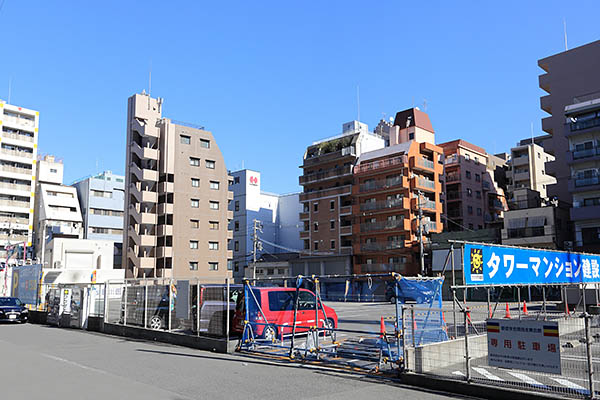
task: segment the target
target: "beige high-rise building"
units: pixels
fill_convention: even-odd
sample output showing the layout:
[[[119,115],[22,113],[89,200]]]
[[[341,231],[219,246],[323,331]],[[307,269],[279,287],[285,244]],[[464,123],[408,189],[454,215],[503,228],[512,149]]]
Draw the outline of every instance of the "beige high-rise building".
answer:
[[[206,277],[221,279],[231,276],[232,251],[228,249],[228,242],[232,237],[232,233],[228,228],[228,222],[233,218],[233,212],[228,210],[228,202],[233,199],[233,193],[228,190],[230,180],[223,157],[212,134],[201,127],[175,121],[162,117],[162,99],[156,99],[144,94],[136,94],[129,98],[128,103],[125,200],[123,246],[123,268],[127,268],[127,276],[170,277],[182,278],[191,277]]]
[[[32,243],[34,197],[35,183],[35,166],[37,155],[37,148],[39,121],[39,112],[10,104],[0,99],[0,128],[1,132],[0,147],[0,259],[4,262],[6,257],[5,246],[14,245],[31,247]],[[8,262],[14,263],[14,258]]]

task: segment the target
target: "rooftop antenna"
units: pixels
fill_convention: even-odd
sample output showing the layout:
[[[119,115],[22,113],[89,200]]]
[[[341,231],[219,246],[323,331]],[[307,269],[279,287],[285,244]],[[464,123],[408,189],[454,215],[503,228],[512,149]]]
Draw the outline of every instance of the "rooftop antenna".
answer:
[[[11,104],[11,95],[12,81],[12,77],[9,77],[8,92],[8,104]]]
[[[568,51],[567,32],[566,21],[566,19],[563,19],[564,32],[565,50],[566,51]]]
[[[357,84],[357,119],[360,123],[360,94],[359,87]]]

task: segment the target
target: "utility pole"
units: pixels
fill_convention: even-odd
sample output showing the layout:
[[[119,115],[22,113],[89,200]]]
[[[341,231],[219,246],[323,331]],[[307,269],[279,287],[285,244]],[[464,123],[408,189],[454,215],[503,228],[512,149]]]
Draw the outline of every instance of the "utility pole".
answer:
[[[252,237],[253,243],[253,279],[256,279],[256,268],[257,254],[257,250],[262,250],[262,243],[259,241],[257,233],[259,232],[262,233],[262,226],[261,222],[254,218],[253,223],[253,233]]]
[[[421,190],[417,191],[418,199],[417,203],[418,205],[418,231],[420,251],[420,258],[421,276],[425,276],[424,256],[423,241],[423,224],[422,226],[423,214],[421,201],[423,194]]]

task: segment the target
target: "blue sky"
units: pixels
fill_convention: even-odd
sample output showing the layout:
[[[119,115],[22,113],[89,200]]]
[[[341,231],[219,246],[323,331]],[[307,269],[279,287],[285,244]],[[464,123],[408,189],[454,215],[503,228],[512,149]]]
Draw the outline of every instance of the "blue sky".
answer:
[[[298,181],[304,150],[313,141],[340,133],[342,123],[357,118],[356,89],[360,85],[360,119],[373,128],[381,117],[415,105],[424,108],[424,100],[439,143],[461,137],[492,152],[506,151],[521,138],[529,137],[531,121],[536,134],[541,134],[539,98],[543,93],[538,87],[538,59],[564,50],[563,19],[567,21],[569,49],[600,38],[600,2],[582,1],[572,5],[556,1],[481,2],[473,1],[384,2],[344,1],[297,2],[105,1],[5,1],[0,13],[4,52],[0,65],[0,98],[7,99],[9,77],[12,81],[11,103],[41,111],[39,150],[65,159],[65,183],[105,169],[124,173],[127,97],[148,88],[148,71],[152,64],[152,95],[163,97],[165,117],[201,124],[213,132],[231,170],[247,167],[263,172],[262,190],[284,193],[299,190]]]

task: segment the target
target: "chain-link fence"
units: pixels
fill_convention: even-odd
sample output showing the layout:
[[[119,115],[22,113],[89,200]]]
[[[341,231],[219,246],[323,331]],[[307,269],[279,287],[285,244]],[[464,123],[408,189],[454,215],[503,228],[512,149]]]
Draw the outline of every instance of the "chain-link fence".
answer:
[[[600,366],[600,317],[590,315],[584,312],[567,314],[546,308],[547,304],[530,304],[528,309],[521,304],[506,303],[504,309],[492,318],[493,308],[485,304],[466,305],[460,304],[446,305],[437,310],[430,307],[402,306],[404,325],[403,329],[405,370],[433,376],[499,386],[557,394],[561,396],[579,398],[590,397],[591,390],[600,388],[600,378],[594,376],[593,371]],[[448,333],[448,340],[419,344],[417,337],[428,334],[419,323],[418,314],[441,315]]]
[[[214,278],[183,279],[151,278],[149,279],[134,279],[107,282],[105,290],[104,315],[105,323],[118,324],[154,330],[158,330],[190,335],[201,335],[224,338],[230,335],[238,295],[243,289],[242,285],[236,285],[227,280],[216,284]]]

